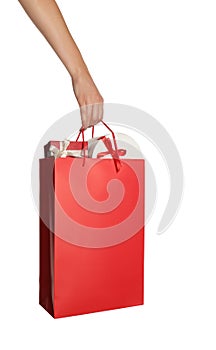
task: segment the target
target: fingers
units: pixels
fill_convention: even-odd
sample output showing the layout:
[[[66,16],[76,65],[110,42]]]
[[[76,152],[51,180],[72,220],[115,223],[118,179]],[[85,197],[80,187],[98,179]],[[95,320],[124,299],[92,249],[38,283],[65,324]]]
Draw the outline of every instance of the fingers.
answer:
[[[103,120],[103,114],[104,112],[103,107],[103,103],[100,103],[99,106],[98,116],[99,118],[99,122]]]
[[[95,103],[97,104],[87,105],[81,106],[80,109],[82,125],[82,128],[86,129],[87,128],[97,124],[98,123],[103,119],[103,103]]]
[[[90,121],[90,125],[94,125],[97,124],[98,120],[99,108],[98,104],[95,104],[91,107],[93,107],[92,109],[92,113]]]
[[[81,120],[82,124],[82,128],[86,129],[88,127],[87,112],[87,106],[83,105],[85,106],[81,106],[80,108]]]

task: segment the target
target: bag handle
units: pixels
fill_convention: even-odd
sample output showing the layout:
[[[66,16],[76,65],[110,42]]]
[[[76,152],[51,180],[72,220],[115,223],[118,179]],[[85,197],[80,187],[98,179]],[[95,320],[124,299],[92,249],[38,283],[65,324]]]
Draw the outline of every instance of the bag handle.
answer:
[[[121,163],[120,161],[118,149],[115,135],[112,129],[103,121],[100,122],[111,132],[114,145],[114,151],[112,155],[114,159],[116,170],[119,171],[120,169]],[[82,139],[83,147],[82,146],[84,153],[84,159],[83,164],[84,166],[86,156],[84,146],[84,133],[85,129],[83,128],[81,128],[78,135],[76,139],[76,143],[77,142],[80,136],[81,135],[82,135]],[[94,136],[94,126],[92,126],[92,139]],[[101,138],[103,138],[102,136]]]
[[[112,129],[103,121],[101,121],[102,125],[103,123],[105,127],[111,132],[115,148],[116,152],[117,150],[117,145],[115,135]],[[78,135],[76,139],[76,143],[77,142],[81,134],[82,134],[82,140],[84,143],[84,133],[85,129],[83,128],[81,128]],[[94,126],[92,126],[92,139],[94,136]]]

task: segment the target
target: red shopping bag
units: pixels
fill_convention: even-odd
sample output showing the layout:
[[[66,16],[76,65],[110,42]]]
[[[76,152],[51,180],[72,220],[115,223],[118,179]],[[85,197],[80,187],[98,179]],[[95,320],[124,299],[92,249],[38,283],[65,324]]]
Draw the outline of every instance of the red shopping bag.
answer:
[[[40,160],[40,290],[39,303],[55,318],[144,304],[144,298],[144,159],[120,159],[118,150],[110,148],[110,142],[106,142],[108,152],[112,153],[113,159],[104,159],[101,153],[97,159],[85,158],[85,162],[80,158],[73,157],[57,158],[52,157]]]

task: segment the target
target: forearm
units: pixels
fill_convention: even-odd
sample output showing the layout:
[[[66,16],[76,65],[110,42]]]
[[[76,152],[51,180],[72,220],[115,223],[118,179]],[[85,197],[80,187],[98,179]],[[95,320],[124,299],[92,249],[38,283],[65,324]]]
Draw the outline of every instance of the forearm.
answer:
[[[55,1],[53,0],[19,0],[20,4],[21,4],[28,15],[36,26],[44,36],[57,54],[73,79],[78,74],[84,70],[88,70],[86,66],[80,52],[69,31],[62,15]]]
[[[103,117],[103,99],[94,82],[87,68],[79,50],[70,33],[67,27],[63,17],[55,1],[53,0],[18,0],[28,15],[47,40],[61,60],[71,76],[74,93],[81,108],[81,113],[82,127],[85,128],[97,124]]]

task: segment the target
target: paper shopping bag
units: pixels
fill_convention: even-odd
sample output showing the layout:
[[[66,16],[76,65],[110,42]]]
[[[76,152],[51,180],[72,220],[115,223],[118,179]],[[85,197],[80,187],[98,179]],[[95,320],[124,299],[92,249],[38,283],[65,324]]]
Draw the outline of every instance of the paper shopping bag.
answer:
[[[116,159],[86,158],[84,164],[82,158],[68,157],[62,158],[46,158],[40,160],[40,304],[55,318],[126,307],[143,304],[144,300],[144,178],[144,159],[120,159],[115,164]]]

